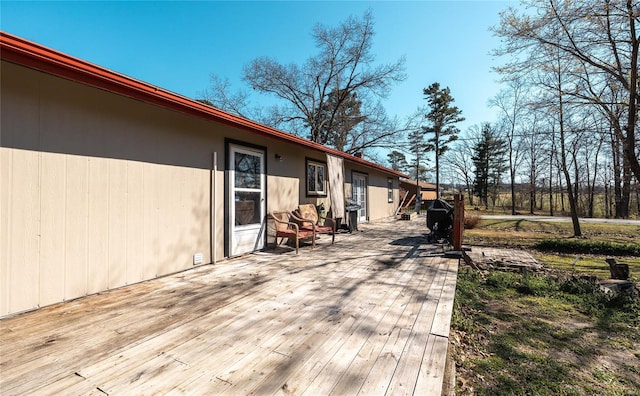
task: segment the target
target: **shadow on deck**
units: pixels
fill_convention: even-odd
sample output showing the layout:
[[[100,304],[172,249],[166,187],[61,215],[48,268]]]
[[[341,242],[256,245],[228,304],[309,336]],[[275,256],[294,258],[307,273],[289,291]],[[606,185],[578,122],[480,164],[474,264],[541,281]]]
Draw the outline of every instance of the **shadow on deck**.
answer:
[[[439,246],[426,244],[424,224],[420,219],[412,221],[392,221],[359,225],[362,232],[338,235],[334,245],[321,242],[315,250],[305,246],[298,255],[285,249],[261,252],[88,297],[0,321],[2,340],[0,393],[5,394],[279,394],[339,395],[406,394],[424,395],[441,394],[458,262],[438,255]]]

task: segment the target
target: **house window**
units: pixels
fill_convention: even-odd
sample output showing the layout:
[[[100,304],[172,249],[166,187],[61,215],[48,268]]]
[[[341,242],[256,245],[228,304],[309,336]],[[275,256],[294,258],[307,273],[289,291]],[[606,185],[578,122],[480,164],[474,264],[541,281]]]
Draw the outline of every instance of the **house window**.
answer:
[[[392,178],[388,178],[388,202],[391,203],[394,201],[393,196],[393,180]]]
[[[326,185],[326,164],[309,160],[307,162],[307,195],[318,196],[326,196],[327,192]]]

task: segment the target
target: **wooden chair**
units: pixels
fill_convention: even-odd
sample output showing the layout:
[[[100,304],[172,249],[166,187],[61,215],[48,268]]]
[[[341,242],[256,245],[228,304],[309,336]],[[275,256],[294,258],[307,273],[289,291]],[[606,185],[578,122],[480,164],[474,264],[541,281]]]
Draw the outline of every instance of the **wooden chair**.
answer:
[[[276,244],[280,245],[285,237],[289,240],[295,240],[296,255],[299,253],[299,239],[307,239],[311,238],[312,242],[312,249],[315,245],[316,233],[314,229],[300,229],[299,225],[291,220],[293,216],[289,211],[273,211],[269,213],[269,217],[274,221]],[[279,244],[278,242],[278,238],[282,238]]]
[[[293,213],[293,219],[299,223],[301,230],[312,230],[317,234],[331,234],[332,238],[331,244],[334,244],[336,229],[336,223],[335,219],[322,216],[319,215],[314,204],[301,204]],[[319,220],[324,220],[324,224],[320,225],[318,224]]]

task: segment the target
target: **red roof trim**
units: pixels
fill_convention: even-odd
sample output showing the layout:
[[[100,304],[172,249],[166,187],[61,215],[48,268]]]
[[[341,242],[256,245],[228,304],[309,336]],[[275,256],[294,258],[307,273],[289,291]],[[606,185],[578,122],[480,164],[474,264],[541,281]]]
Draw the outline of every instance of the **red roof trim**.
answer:
[[[348,161],[379,170],[386,173],[401,177],[407,176],[393,170],[307,140],[299,137],[211,107],[191,99],[127,76],[70,56],[5,32],[0,31],[0,59],[105,90],[141,101],[232,126],[249,132],[292,143],[323,152],[341,157]]]

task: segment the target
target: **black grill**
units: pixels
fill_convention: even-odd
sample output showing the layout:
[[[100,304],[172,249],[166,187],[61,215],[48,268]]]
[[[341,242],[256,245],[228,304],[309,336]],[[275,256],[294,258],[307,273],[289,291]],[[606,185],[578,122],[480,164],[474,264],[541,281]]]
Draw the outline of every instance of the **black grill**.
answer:
[[[352,231],[357,230],[358,212],[362,207],[356,201],[352,199],[345,199],[345,210],[347,213],[348,224],[348,228],[349,232],[354,232]]]
[[[427,210],[426,224],[430,231],[427,237],[429,241],[437,241],[446,237],[452,244],[453,220],[454,222],[453,207],[449,203],[441,199],[436,199],[431,204]]]

